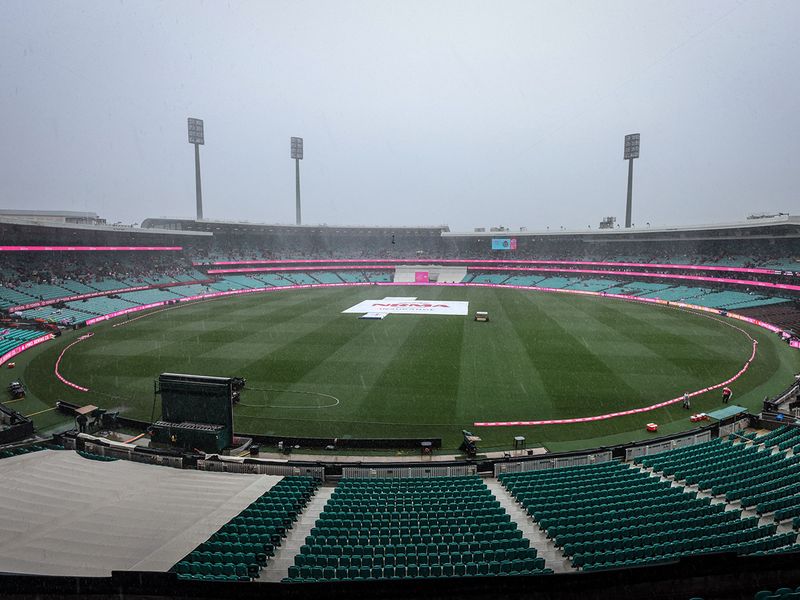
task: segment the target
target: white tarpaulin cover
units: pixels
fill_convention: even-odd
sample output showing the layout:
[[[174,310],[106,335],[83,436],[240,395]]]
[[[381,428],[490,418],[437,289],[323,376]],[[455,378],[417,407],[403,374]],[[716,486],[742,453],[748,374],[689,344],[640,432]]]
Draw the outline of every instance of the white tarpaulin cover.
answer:
[[[344,313],[375,313],[400,314],[447,315],[459,315],[463,316],[468,314],[469,302],[461,301],[421,300],[408,298],[385,298],[381,300],[366,300],[341,312]]]
[[[282,478],[274,476],[204,472],[141,464],[123,460],[103,462],[83,458],[73,451],[46,450],[0,460],[0,572],[49,575],[110,576],[112,570],[166,571]]]

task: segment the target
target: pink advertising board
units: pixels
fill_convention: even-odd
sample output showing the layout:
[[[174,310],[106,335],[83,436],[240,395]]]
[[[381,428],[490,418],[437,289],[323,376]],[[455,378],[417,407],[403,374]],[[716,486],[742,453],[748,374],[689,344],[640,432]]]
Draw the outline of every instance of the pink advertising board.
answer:
[[[0,251],[15,252],[46,251],[179,251],[184,248],[180,246],[0,246]]]
[[[800,271],[787,271],[775,268],[755,267],[738,267],[714,265],[658,263],[617,262],[609,261],[533,260],[503,259],[435,259],[416,258],[412,259],[296,259],[276,260],[272,259],[202,262],[194,262],[195,266],[207,265],[214,266],[251,265],[333,265],[364,264],[368,263],[386,265],[406,264],[412,261],[417,264],[470,265],[543,265],[586,266],[641,268],[668,270],[707,271],[775,275],[787,274],[800,276]]]
[[[21,353],[35,346],[55,337],[53,334],[46,334],[42,336],[26,342],[23,344],[14,348],[0,357],[0,365],[1,365]]]

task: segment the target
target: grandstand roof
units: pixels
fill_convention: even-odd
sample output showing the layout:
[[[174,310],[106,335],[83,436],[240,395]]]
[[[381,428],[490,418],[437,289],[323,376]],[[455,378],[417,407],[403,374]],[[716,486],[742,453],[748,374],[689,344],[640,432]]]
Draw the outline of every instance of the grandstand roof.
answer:
[[[523,237],[545,237],[553,239],[559,238],[609,242],[624,241],[710,240],[732,238],[800,238],[800,217],[782,215],[730,223],[659,227],[573,230],[516,231],[479,231],[461,232],[451,231],[447,225],[429,226],[371,226],[287,225],[216,220],[197,220],[189,218],[172,218],[168,217],[148,218],[142,222],[142,228],[149,231],[200,232],[212,233],[216,232],[289,233],[317,232],[332,233],[369,233],[414,232],[424,235],[439,235],[452,238]]]
[[[425,226],[395,226],[342,225],[330,226],[325,224],[303,225],[288,225],[229,221],[221,220],[200,220],[185,218],[157,217],[159,218],[147,218],[142,222],[141,227],[150,230],[167,229],[171,231],[243,231],[285,233],[319,231],[348,233],[365,232],[371,232],[414,231],[439,234],[449,231],[449,227],[445,225]]]
[[[69,211],[30,210],[8,209],[0,209],[0,215],[16,216],[43,217],[85,218],[94,219],[98,219],[100,216],[93,212]]]
[[[101,232],[113,232],[130,234],[163,235],[202,236],[211,236],[211,233],[200,231],[166,230],[150,229],[143,229],[130,226],[69,223],[53,221],[44,222],[33,218],[27,218],[23,216],[15,216],[6,211],[0,211],[0,224],[17,225],[43,229],[50,228],[56,228],[60,230],[67,230]]]
[[[749,219],[745,221],[732,223],[658,227],[572,230],[519,231],[443,232],[443,237],[469,237],[476,238],[499,237],[524,237],[577,238],[587,241],[651,241],[683,239],[701,240],[710,239],[740,238],[744,236],[748,238],[800,238],[800,217],[787,215],[760,219]]]

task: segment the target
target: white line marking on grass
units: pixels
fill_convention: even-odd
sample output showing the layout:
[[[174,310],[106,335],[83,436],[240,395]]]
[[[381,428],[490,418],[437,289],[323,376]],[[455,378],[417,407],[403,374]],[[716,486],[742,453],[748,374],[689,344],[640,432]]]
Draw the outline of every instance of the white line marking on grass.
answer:
[[[269,392],[286,393],[301,394],[313,396],[319,396],[333,400],[333,403],[317,406],[276,405],[262,404],[249,404],[242,402],[239,403],[240,406],[259,408],[301,409],[316,409],[331,408],[340,405],[340,399],[332,395],[318,392],[269,388],[252,388],[246,388],[253,391]],[[248,418],[260,418],[258,417],[248,415]]]
[[[209,302],[220,298],[211,298],[202,300],[181,303],[165,308],[146,313],[136,317],[122,321],[111,326],[114,328],[131,323],[150,316],[167,311],[172,310],[186,306]]]
[[[51,411],[56,410],[57,406],[54,406],[54,407],[46,409],[27,415],[26,416],[26,417],[30,417],[38,415],[47,412]]]

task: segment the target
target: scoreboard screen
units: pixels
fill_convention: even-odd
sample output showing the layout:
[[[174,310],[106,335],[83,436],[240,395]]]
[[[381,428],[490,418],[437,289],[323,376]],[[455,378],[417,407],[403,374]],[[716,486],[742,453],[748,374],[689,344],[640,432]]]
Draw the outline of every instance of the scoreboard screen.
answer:
[[[517,246],[517,240],[514,238],[492,238],[492,250],[516,250]]]
[[[158,383],[162,406],[162,420],[171,423],[197,423],[224,426],[230,443],[233,437],[232,378],[166,373],[159,375]]]

